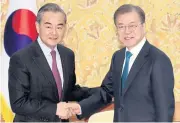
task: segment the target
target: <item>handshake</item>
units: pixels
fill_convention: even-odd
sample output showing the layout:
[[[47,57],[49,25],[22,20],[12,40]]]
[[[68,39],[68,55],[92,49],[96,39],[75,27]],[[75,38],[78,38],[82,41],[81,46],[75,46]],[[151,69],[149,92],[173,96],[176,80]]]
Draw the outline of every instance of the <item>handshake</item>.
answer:
[[[59,116],[60,119],[68,119],[73,115],[78,115],[79,114],[80,116],[81,112],[81,108],[79,104],[75,102],[68,103],[64,102],[59,102],[57,105],[56,115]]]

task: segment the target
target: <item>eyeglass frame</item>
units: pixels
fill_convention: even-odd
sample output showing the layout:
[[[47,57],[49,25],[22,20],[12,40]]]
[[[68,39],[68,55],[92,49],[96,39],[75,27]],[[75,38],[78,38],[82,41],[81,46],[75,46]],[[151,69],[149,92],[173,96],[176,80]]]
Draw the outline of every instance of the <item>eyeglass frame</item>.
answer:
[[[142,22],[140,23],[135,25],[131,24],[125,25],[120,25],[124,27],[122,29],[120,29],[119,26],[116,26],[118,31],[123,32],[128,28],[129,31],[131,32],[135,31],[137,27],[143,24]],[[129,27],[132,26],[134,27]],[[130,29],[131,28],[133,29]]]

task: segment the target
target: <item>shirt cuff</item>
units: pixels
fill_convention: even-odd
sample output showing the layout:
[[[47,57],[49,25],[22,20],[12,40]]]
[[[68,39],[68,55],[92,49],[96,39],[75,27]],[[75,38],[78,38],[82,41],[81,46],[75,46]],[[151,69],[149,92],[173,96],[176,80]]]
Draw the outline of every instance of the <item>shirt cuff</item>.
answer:
[[[76,115],[82,115],[82,112],[80,104],[79,106],[80,112]]]

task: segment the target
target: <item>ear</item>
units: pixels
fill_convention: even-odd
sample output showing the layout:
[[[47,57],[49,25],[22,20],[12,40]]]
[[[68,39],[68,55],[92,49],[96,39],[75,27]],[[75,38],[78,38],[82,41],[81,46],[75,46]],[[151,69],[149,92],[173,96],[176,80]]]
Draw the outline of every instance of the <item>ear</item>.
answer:
[[[65,33],[67,30],[67,24],[65,24]]]
[[[144,23],[142,24],[144,29],[146,28],[146,24]]]
[[[144,32],[145,34],[146,32],[146,24],[144,23],[142,24]]]
[[[118,28],[115,24],[113,27],[115,32],[118,33]]]
[[[36,20],[35,24],[37,32],[39,33],[40,25]]]
[[[64,24],[64,34],[62,35],[66,35],[67,33],[67,24]]]

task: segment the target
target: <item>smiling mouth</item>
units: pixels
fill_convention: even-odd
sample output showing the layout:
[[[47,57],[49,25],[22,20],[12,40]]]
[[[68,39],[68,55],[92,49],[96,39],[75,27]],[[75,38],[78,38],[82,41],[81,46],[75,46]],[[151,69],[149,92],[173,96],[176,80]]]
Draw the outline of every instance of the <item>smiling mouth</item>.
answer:
[[[135,37],[126,37],[123,39],[128,40],[129,40]]]
[[[55,40],[58,38],[51,38],[51,37],[48,39]]]

